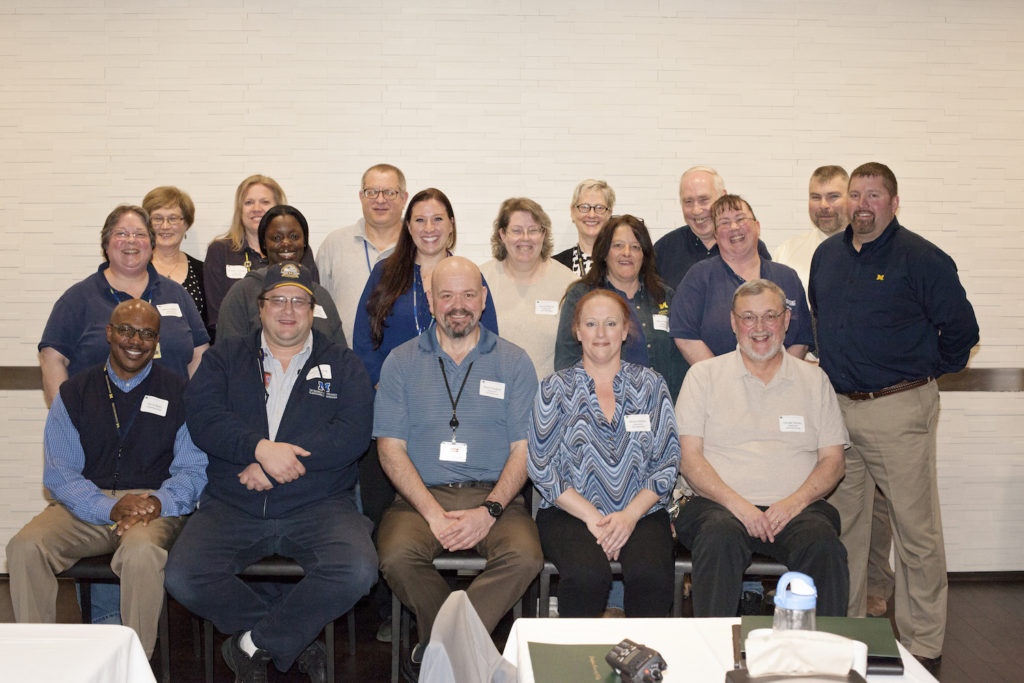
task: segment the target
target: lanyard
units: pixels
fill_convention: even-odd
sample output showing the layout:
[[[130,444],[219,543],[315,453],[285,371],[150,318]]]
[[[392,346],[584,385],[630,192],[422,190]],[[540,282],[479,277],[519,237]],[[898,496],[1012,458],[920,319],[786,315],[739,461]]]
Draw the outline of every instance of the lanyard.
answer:
[[[270,380],[270,374],[266,372],[264,365],[264,352],[261,347],[258,352],[257,357],[259,368],[261,383],[264,389],[264,395],[265,403],[269,401],[269,391],[268,387]]]
[[[364,239],[364,252],[366,260],[367,267],[368,269],[368,273],[372,274],[372,268],[369,257],[368,250],[367,240]]]
[[[109,365],[104,365],[104,376],[106,383],[107,391],[112,411],[115,427],[120,441],[124,440],[125,436],[130,429],[135,419],[134,413],[123,431],[122,431],[115,403],[111,385],[108,373],[109,371]]]
[[[470,373],[474,362],[470,363],[458,392],[457,396],[453,398],[450,386],[447,377],[444,363],[442,358],[438,357],[439,362],[453,412],[449,425],[452,429],[452,442],[454,443],[456,439],[456,431],[459,424],[456,414],[456,410]]]

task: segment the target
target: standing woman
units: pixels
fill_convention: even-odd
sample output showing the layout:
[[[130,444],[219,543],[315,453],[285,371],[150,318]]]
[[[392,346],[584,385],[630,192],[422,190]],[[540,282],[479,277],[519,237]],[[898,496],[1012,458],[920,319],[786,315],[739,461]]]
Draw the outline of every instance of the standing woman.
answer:
[[[557,254],[553,258],[575,272],[578,277],[584,276],[590,269],[596,239],[601,230],[608,222],[611,217],[615,201],[615,193],[605,180],[586,179],[575,188],[570,206],[571,218],[578,231],[578,244]]]
[[[674,565],[673,544],[666,508],[676,479],[680,450],[673,404],[664,378],[648,368],[621,360],[622,345],[630,335],[630,311],[623,298],[608,290],[596,288],[580,299],[572,313],[572,329],[582,346],[582,361],[543,379],[538,390],[528,437],[528,473],[542,499],[536,520],[544,553],[560,570],[559,611],[564,617],[598,617],[604,609],[612,579],[609,560],[621,562],[625,589],[624,609],[627,617],[665,617],[671,609]]]
[[[192,376],[210,340],[194,302],[182,286],[159,274],[150,262],[156,239],[148,214],[139,206],[121,205],[108,215],[101,232],[101,244],[104,260],[96,272],[68,289],[55,303],[38,346],[46,405],[50,405],[61,383],[81,370],[106,361],[110,350],[105,334],[113,309],[120,302],[135,298],[143,299],[155,306],[161,317],[160,338],[155,361],[186,376]]]
[[[549,258],[552,250],[551,221],[540,205],[528,198],[512,198],[504,201],[494,222],[491,242],[494,259],[483,264],[480,269],[489,286],[488,290],[497,306],[498,320],[504,338],[523,348],[532,360],[540,380],[554,371],[554,348],[558,322],[558,303],[576,278],[573,272],[561,264]]]
[[[580,359],[583,350],[573,328],[573,316],[577,302],[588,292],[595,289],[606,289],[617,293],[629,306],[629,317],[634,333],[623,347],[623,358],[629,362],[649,367],[662,375],[667,382],[673,401],[677,397],[688,366],[669,335],[669,312],[674,292],[658,276],[652,242],[643,220],[627,214],[612,217],[601,231],[595,243],[593,268],[578,282],[570,288],[562,305],[555,354],[555,370],[567,368]]]
[[[156,237],[152,260],[152,264],[159,274],[183,286],[193,300],[205,325],[207,321],[203,274],[203,262],[182,251],[181,244],[194,222],[195,205],[187,193],[174,186],[160,186],[148,192],[143,199],[142,207],[149,214]]]
[[[258,239],[258,226],[263,215],[273,206],[287,203],[285,193],[279,184],[270,177],[258,174],[250,176],[241,182],[236,191],[234,212],[231,225],[227,233],[211,242],[206,253],[204,268],[204,282],[208,324],[215,334],[221,304],[230,287],[250,271],[268,265]],[[301,264],[313,271],[315,281],[320,281],[311,249],[307,249]]]
[[[456,242],[456,229],[453,208],[447,196],[437,188],[428,188],[417,193],[410,201],[405,213],[403,227],[392,255],[374,267],[361,296],[352,335],[353,349],[363,361],[374,386],[378,383],[382,364],[392,349],[428,329],[433,319],[426,295],[434,267],[453,252]],[[488,292],[480,322],[497,335],[498,327],[493,300]]]

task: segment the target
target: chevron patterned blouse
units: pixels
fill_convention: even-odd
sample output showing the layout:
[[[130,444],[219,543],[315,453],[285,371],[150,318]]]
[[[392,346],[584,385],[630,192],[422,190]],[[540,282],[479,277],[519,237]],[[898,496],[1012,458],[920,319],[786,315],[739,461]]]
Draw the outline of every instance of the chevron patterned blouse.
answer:
[[[540,508],[556,507],[555,500],[568,488],[574,489],[593,504],[603,514],[622,511],[643,487],[654,491],[661,499],[650,511],[666,507],[676,479],[680,450],[674,409],[665,380],[650,368],[624,362],[614,379],[615,411],[611,422],[607,420],[600,408],[593,380],[580,363],[548,376],[540,383],[528,436],[529,457],[528,472],[542,498]]]

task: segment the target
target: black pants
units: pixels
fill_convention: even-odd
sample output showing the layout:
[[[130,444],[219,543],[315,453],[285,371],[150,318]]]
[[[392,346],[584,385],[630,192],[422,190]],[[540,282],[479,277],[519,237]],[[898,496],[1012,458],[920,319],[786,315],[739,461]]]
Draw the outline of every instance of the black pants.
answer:
[[[693,611],[695,617],[724,617],[737,615],[744,572],[750,563],[753,552],[761,553],[783,563],[791,570],[809,575],[814,581],[818,593],[816,613],[823,616],[846,616],[849,590],[849,576],[846,550],[839,538],[840,518],[834,507],[822,500],[812,503],[784,527],[772,544],[750,536],[742,522],[723,506],[706,498],[698,497],[684,504],[675,522],[678,538],[691,551],[693,558]]]
[[[606,605],[612,577],[608,559],[583,521],[556,507],[538,510],[537,524],[545,557],[551,560],[559,570],[559,615],[565,617],[596,617],[601,615]],[[640,519],[619,555],[624,583],[624,609],[628,617],[664,617],[670,614],[673,596],[674,561],[670,524],[665,510],[659,510]]]

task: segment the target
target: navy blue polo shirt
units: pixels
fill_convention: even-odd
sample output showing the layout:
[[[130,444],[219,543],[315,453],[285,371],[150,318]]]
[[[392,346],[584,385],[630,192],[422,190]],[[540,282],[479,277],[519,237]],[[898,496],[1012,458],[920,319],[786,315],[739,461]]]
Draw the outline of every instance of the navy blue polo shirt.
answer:
[[[823,241],[813,256],[810,273],[809,298],[816,315],[820,363],[838,393],[871,392],[905,381],[911,381],[961,370],[966,366],[970,350],[979,341],[979,329],[975,314],[958,277],[956,263],[938,247],[904,227],[894,218],[878,238],[863,245],[859,252],[853,247],[851,227]]]
[[[670,335],[675,338],[702,340],[716,356],[735,350],[737,344],[730,320],[731,304],[734,291],[746,281],[735,273],[720,256],[715,256],[693,266],[683,279],[672,302],[670,312]],[[760,277],[771,281],[780,286],[785,294],[786,306],[791,312],[791,321],[783,343],[786,348],[799,343],[814,348],[814,340],[810,315],[804,289],[795,271],[788,266],[762,259],[760,263]]]
[[[693,265],[711,257],[719,255],[718,243],[713,244],[710,249],[706,247],[701,239],[694,234],[688,225],[684,225],[664,235],[654,245],[654,250],[658,272],[663,281],[677,291],[681,280]],[[772,260],[765,243],[758,239],[758,254],[762,260]]]

